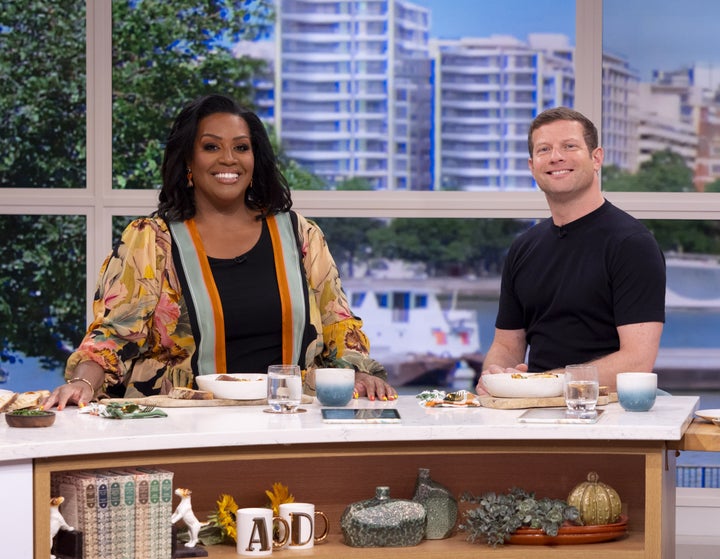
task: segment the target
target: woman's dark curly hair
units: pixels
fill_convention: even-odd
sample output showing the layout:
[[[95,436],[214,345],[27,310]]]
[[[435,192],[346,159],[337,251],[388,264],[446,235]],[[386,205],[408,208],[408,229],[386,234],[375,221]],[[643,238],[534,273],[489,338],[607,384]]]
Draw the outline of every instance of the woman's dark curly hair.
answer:
[[[194,196],[194,189],[187,186],[187,164],[192,158],[195,139],[199,122],[203,118],[216,113],[226,113],[240,116],[249,126],[254,163],[252,188],[248,188],[245,195],[245,203],[249,208],[260,211],[263,216],[290,210],[292,203],[290,190],[286,180],[278,168],[276,158],[264,125],[255,113],[241,106],[230,97],[217,94],[211,94],[199,98],[186,105],[177,116],[167,139],[161,170],[163,183],[159,196],[158,215],[167,221],[182,221],[194,217],[196,210]]]

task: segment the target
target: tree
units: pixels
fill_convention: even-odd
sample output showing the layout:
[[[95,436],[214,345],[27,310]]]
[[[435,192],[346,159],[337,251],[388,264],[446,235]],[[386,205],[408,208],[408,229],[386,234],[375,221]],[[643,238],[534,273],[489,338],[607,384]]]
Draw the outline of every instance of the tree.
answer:
[[[430,276],[445,275],[486,274],[489,270],[496,271],[500,269],[505,252],[518,232],[527,227],[522,221],[516,220],[455,219],[451,218],[439,219],[409,219],[402,218],[393,220],[387,228],[369,231],[369,236],[375,255],[424,263]]]
[[[636,186],[638,191],[649,192],[685,192],[694,191],[693,182],[693,171],[687,165],[683,157],[669,149],[652,152],[651,159],[642,163],[636,175]]]
[[[613,166],[603,168],[602,190],[611,191],[678,192],[693,190],[693,173],[681,156],[667,149],[653,153],[650,159],[642,163],[637,173],[634,175]],[[662,250],[669,252],[720,253],[720,229],[716,222],[704,220],[700,221],[658,220],[652,219],[644,222],[654,235]],[[710,191],[716,187],[711,184],[705,190]]]
[[[609,165],[602,168],[602,189],[605,191],[636,191],[635,176],[628,172],[621,169],[615,165]]]
[[[85,257],[85,219],[77,216],[6,216],[0,220],[0,238],[5,239],[0,248],[0,341],[2,345],[0,361],[13,361],[15,352],[21,352],[29,356],[40,356],[46,366],[53,367],[65,361],[71,343],[78,343],[84,333],[85,301],[84,293]]]
[[[115,185],[122,188],[155,188],[160,184],[159,171],[163,146],[172,119],[182,105],[200,94],[219,91],[230,94],[246,105],[253,107],[253,77],[264,69],[264,61],[233,57],[231,46],[235,41],[256,39],[266,33],[274,17],[271,0],[172,0],[113,0],[113,172]],[[0,187],[72,188],[85,187],[86,146],[85,0],[0,0],[0,111],[4,117],[0,138]],[[65,361],[68,348],[76,346],[84,333],[85,299],[85,220],[74,216],[4,216],[0,221],[3,242],[0,246],[0,361],[13,359],[15,353],[44,357],[50,367]]]

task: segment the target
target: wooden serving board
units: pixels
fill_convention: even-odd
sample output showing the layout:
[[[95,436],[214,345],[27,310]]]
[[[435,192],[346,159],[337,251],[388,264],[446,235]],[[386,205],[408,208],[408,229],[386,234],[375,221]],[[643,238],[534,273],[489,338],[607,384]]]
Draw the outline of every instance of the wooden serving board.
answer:
[[[114,402],[121,403],[128,402],[135,403],[139,405],[153,405],[159,408],[202,407],[235,406],[260,406],[267,405],[267,399],[242,400],[224,399],[195,400],[189,399],[179,399],[171,398],[166,395],[155,395],[139,398],[114,398],[101,400],[100,403],[110,403]],[[313,397],[306,395],[302,395],[302,404],[308,404],[313,402]]]
[[[520,409],[550,407],[565,407],[565,400],[563,396],[547,398],[502,398],[490,396],[478,396],[481,406],[496,409]],[[601,395],[598,399],[598,406],[606,405],[613,402],[617,402],[617,393],[612,392],[608,395]]]

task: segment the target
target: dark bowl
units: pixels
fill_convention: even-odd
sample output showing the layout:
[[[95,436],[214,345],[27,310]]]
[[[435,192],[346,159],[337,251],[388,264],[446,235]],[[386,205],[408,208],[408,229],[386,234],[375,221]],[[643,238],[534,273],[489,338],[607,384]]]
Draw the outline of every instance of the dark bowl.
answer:
[[[5,414],[6,423],[11,427],[21,427],[25,428],[48,427],[52,425],[55,421],[55,413],[50,411],[33,410],[32,414],[13,412],[9,412]]]

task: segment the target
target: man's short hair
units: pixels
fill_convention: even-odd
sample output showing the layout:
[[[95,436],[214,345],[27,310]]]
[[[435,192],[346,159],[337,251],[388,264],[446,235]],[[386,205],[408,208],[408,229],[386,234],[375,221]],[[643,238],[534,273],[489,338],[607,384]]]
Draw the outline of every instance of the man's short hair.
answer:
[[[543,111],[533,120],[528,133],[528,144],[529,154],[532,159],[533,155],[533,145],[532,134],[539,128],[550,123],[563,120],[580,122],[583,127],[583,136],[590,154],[599,146],[598,134],[597,129],[591,120],[581,113],[567,107],[557,107]]]

